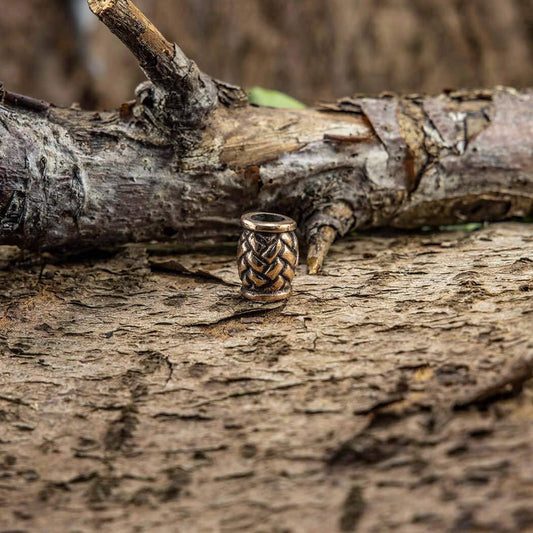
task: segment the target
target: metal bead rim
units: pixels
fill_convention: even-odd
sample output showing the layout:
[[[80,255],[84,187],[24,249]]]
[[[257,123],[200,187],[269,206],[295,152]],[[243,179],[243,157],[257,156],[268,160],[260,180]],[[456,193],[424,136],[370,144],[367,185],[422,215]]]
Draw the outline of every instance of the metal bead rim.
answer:
[[[281,233],[290,232],[296,230],[297,226],[296,222],[290,217],[276,213],[264,212],[255,211],[244,214],[241,218],[241,224],[243,228],[253,231],[272,233]]]

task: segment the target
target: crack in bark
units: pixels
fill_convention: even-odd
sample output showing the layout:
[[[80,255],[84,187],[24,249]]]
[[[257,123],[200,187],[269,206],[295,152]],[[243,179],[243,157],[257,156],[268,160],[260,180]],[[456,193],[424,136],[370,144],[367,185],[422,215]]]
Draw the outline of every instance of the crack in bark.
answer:
[[[521,393],[525,383],[533,378],[533,354],[518,358],[510,363],[506,368],[502,370],[501,376],[496,379],[493,383],[487,384],[455,401],[453,406],[457,409],[463,409],[472,405],[485,406],[490,403],[498,400],[508,398]]]

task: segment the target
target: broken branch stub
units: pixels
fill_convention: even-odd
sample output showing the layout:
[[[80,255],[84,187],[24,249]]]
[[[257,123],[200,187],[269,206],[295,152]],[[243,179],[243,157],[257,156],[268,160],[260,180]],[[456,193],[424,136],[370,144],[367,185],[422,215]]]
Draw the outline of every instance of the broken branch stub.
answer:
[[[218,103],[216,86],[210,77],[201,72],[195,62],[189,59],[176,44],[169,42],[135,5],[129,0],[88,0],[90,9],[128,48],[136,57],[142,70],[159,91],[155,90],[152,95],[157,101],[153,105],[156,117],[173,133],[183,132],[184,129],[201,128],[209,115]]]

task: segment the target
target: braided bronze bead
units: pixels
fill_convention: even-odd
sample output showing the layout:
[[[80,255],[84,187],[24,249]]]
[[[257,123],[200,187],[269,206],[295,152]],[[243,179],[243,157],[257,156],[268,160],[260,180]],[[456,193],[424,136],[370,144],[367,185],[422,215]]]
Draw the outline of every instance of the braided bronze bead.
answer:
[[[244,297],[251,300],[263,302],[269,302],[287,299],[292,294],[292,284],[298,260],[298,243],[294,231],[296,227],[295,221],[288,217],[274,213],[252,212],[241,216],[243,231],[239,241],[237,259],[239,275],[242,283],[241,292]]]

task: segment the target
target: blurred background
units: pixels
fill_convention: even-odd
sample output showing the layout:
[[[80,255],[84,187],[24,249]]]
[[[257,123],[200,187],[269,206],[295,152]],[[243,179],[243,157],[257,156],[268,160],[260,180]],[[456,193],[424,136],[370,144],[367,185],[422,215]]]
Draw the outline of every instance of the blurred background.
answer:
[[[285,92],[309,104],[319,100],[331,100],[346,95],[387,91],[436,93],[445,88],[508,85],[518,87],[533,86],[533,0],[135,0],[137,4],[170,41],[174,41],[210,75],[245,87],[260,86]],[[62,106],[78,102],[85,108],[113,108],[132,97],[134,86],[144,78],[130,52],[89,12],[84,0],[18,0],[3,3],[0,19],[0,79],[10,90],[46,99]]]

